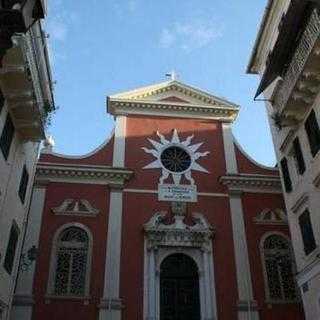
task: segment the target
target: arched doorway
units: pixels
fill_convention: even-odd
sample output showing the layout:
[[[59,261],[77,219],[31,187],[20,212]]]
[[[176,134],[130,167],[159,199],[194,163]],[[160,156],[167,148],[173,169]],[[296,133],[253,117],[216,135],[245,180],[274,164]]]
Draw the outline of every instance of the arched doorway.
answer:
[[[198,269],[196,264],[193,259],[184,254],[172,254],[165,258],[160,267],[160,320],[200,320],[200,307],[199,280]]]

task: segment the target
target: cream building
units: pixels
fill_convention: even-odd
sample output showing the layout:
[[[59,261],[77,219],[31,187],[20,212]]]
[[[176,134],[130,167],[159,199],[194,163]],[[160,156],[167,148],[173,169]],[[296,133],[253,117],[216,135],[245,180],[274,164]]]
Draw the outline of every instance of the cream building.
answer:
[[[307,320],[320,320],[320,208],[320,70],[320,10],[319,1],[293,0],[269,0],[265,12],[249,64],[247,72],[261,75],[261,80],[256,97],[263,93],[266,103],[278,164],[282,173],[282,182],[295,255],[297,263],[297,282],[300,289]]]
[[[27,33],[13,37],[13,47],[8,50],[3,58],[0,70],[0,320],[8,319],[19,266],[29,264],[32,251],[21,252],[28,216],[29,206],[31,197],[33,180],[40,142],[45,136],[45,129],[49,114],[54,108],[54,103],[52,91],[52,82],[46,41],[40,21],[36,21]],[[22,253],[23,258],[19,259]]]

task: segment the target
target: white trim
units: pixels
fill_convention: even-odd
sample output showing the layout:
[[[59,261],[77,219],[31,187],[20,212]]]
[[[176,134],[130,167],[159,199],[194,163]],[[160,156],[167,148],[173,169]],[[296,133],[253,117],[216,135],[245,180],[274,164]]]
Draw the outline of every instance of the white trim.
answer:
[[[108,105],[108,112],[114,115],[125,115],[131,114],[146,115],[187,118],[209,119],[213,119],[225,122],[233,122],[237,117],[239,111],[238,107],[207,105],[199,105],[187,103],[168,102],[133,100],[125,100],[121,99],[113,100],[110,99]]]
[[[105,268],[103,296],[101,300],[101,306],[106,304],[106,308],[100,308],[99,313],[99,319],[102,320],[108,319],[109,320],[121,320],[121,300],[119,296],[120,292],[120,286],[121,248],[122,226],[123,195],[122,190],[113,189],[110,193],[110,199],[108,223]]]
[[[213,265],[212,242],[212,228],[202,214],[196,213],[192,215],[196,223],[190,227],[184,223],[184,216],[176,215],[173,217],[175,222],[169,225],[164,223],[165,213],[158,212],[154,214],[144,226],[145,234],[144,257],[144,320],[158,320],[160,316],[160,267],[163,260],[170,255],[177,253],[182,253],[193,259],[197,264],[199,275],[199,285],[201,320],[217,320],[217,311],[214,274]],[[165,235],[159,238],[158,234],[164,235]],[[175,234],[175,239],[171,236]]]
[[[239,303],[241,304],[245,303],[248,308],[242,311],[239,304],[238,309],[238,315],[239,319],[244,319],[247,317],[247,313],[253,318],[251,319],[259,320],[259,315],[256,308],[251,308],[253,302],[253,293],[251,273],[247,242],[245,226],[244,219],[244,215],[242,205],[241,195],[233,193],[229,196],[230,206],[232,227],[234,247],[235,257],[236,271]]]
[[[215,105],[218,103],[231,107],[239,107],[239,106],[225,99],[217,97],[202,90],[193,86],[190,86],[176,80],[167,81],[131,90],[113,95],[110,96],[110,99],[130,99],[134,100],[143,99],[149,99],[153,96],[159,94],[163,92],[174,91],[180,92],[187,97],[190,96],[194,97],[203,103],[206,103]]]
[[[113,128],[110,133],[109,137],[108,137],[97,147],[91,151],[85,154],[81,155],[68,155],[55,152],[51,151],[49,153],[47,148],[43,148],[40,152],[42,154],[44,154],[66,159],[85,159],[95,154],[101,150],[111,141],[114,136],[114,133],[115,129]]]
[[[151,194],[158,194],[158,190],[146,189],[138,189],[130,188],[126,188],[122,190],[124,191],[122,192],[133,193]],[[229,194],[223,193],[218,193],[202,192],[198,192],[197,195],[199,196],[216,197],[229,197]]]
[[[50,261],[49,274],[47,286],[47,290],[46,295],[51,296],[55,295],[54,292],[54,285],[56,269],[57,247],[57,242],[59,237],[62,232],[68,228],[72,227],[79,228],[85,231],[88,237],[88,241],[87,264],[86,272],[85,287],[85,292],[83,297],[89,296],[90,290],[90,285],[91,269],[92,259],[93,239],[92,234],[90,230],[86,225],[76,222],[70,222],[72,223],[67,223],[60,226],[55,232],[54,236],[53,236],[51,252]]]
[[[237,159],[236,158],[234,144],[231,126],[229,123],[222,123],[223,142],[224,144],[224,151],[226,166],[226,172],[230,174],[234,174],[238,173]]]
[[[119,114],[116,118],[115,132],[114,137],[113,158],[113,166],[116,167],[124,167],[125,165],[125,150],[126,128],[126,117],[124,116],[119,116]]]

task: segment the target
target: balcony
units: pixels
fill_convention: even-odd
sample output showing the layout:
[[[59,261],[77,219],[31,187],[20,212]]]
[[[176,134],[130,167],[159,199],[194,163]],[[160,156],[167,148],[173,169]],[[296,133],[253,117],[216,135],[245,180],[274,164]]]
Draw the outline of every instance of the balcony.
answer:
[[[8,50],[3,59],[3,66],[0,70],[0,86],[16,129],[22,138],[27,141],[39,141],[45,137],[45,128],[48,115],[54,105],[52,94],[50,69],[44,41],[41,29],[40,24],[26,35],[21,35],[14,37],[14,46]]]
[[[274,103],[278,111],[288,116],[293,116],[298,120],[302,120],[309,106],[313,103],[320,88],[320,17],[318,9],[314,9],[311,14],[307,22],[305,29],[297,46],[292,59],[283,78],[279,83],[274,94]]]

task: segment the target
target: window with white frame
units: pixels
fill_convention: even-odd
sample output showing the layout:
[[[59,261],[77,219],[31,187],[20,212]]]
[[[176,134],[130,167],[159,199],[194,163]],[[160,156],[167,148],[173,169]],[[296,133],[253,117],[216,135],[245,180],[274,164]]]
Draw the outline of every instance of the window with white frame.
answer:
[[[289,241],[283,236],[276,234],[271,234],[265,238],[262,244],[262,254],[265,270],[267,300],[274,302],[296,301],[297,297],[296,286],[294,279],[294,265],[291,252],[291,247]]]
[[[89,270],[88,270],[90,250],[88,233],[83,229],[79,227],[73,227],[73,226],[65,229],[59,234],[55,246],[55,266],[53,283],[53,294],[60,296],[86,296],[86,286]]]

